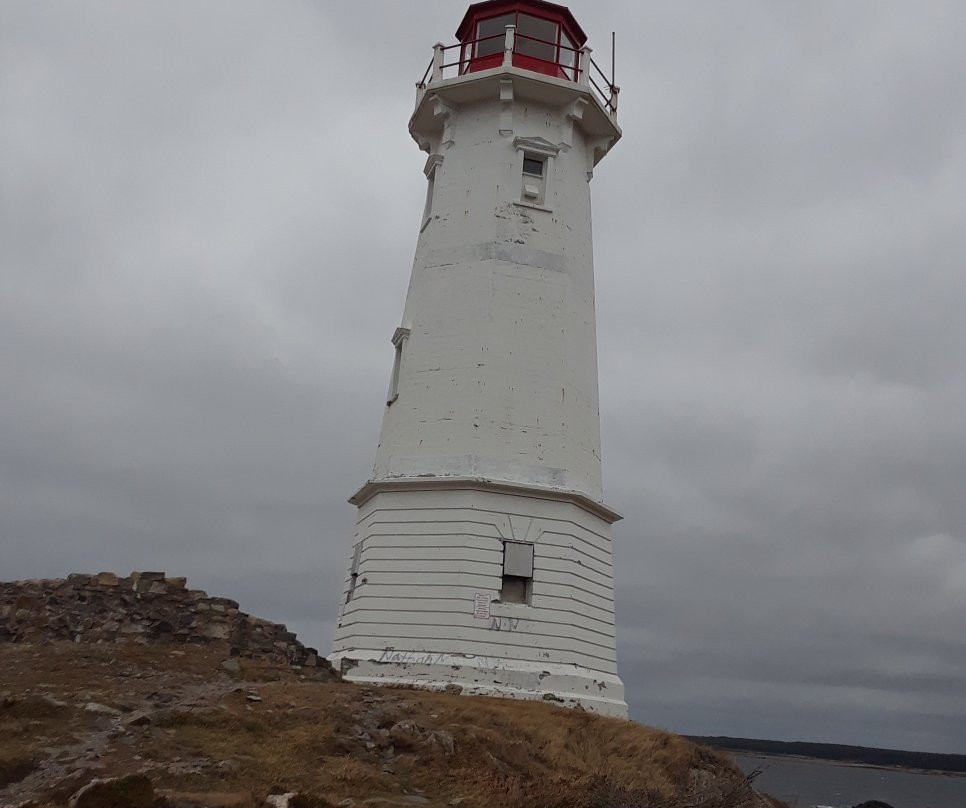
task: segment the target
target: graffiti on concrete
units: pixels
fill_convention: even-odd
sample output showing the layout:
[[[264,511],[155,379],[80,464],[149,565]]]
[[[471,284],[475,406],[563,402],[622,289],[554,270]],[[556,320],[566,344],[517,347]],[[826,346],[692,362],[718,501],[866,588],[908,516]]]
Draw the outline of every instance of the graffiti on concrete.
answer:
[[[489,626],[489,630],[500,631],[507,631],[511,632],[516,631],[520,621],[520,618],[500,617],[492,617]]]
[[[388,647],[383,650],[380,656],[376,661],[380,663],[391,663],[419,665],[439,665],[458,666],[462,664],[468,664],[474,667],[501,669],[505,667],[507,662],[503,659],[484,655],[423,652],[409,650],[401,651]]]

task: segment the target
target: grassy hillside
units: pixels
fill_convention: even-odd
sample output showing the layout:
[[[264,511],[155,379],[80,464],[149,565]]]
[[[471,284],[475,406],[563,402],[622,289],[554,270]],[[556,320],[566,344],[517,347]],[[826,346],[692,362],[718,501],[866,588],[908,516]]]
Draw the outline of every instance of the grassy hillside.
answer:
[[[762,808],[771,804],[756,793],[727,757],[674,735],[621,720],[601,718],[543,703],[498,700],[403,689],[378,689],[325,680],[329,676],[250,660],[227,660],[227,648],[121,644],[86,645],[64,643],[0,644],[0,805],[61,806],[91,779],[143,774],[110,796],[93,788],[78,803],[78,808],[162,805],[252,808],[264,805],[266,795],[292,791],[307,795],[298,805],[406,805],[519,808]]]

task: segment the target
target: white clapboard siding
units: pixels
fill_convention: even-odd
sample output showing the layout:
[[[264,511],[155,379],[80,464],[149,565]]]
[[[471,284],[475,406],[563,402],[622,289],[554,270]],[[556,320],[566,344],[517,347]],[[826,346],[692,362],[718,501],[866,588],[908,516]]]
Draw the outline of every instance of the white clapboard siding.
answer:
[[[560,595],[572,593],[575,597],[602,608],[611,608],[608,604],[612,601],[613,595],[612,588],[599,582],[590,580],[586,577],[570,571],[553,570],[545,567],[537,567],[534,571],[534,581],[533,585],[535,593]]]
[[[540,553],[543,549],[538,544],[537,549],[541,568],[545,575],[538,579],[543,580],[550,580],[546,577],[557,572],[574,579],[576,585],[590,591],[599,591],[605,598],[611,590],[612,584],[612,576],[600,573],[591,568],[586,564],[582,564],[572,559],[560,558],[554,555]]]
[[[494,602],[491,606],[491,616],[496,617],[503,617],[515,619],[521,619],[521,614],[527,620],[575,627],[585,629],[596,634],[603,635],[613,638],[614,634],[614,620],[602,620],[591,617],[574,610],[564,609],[548,609],[535,606],[524,606]]]
[[[438,597],[421,593],[406,595],[407,611],[429,612],[435,614],[442,612],[462,613],[460,612],[472,613],[473,605],[473,599],[471,594],[464,597]],[[345,614],[354,613],[359,609],[374,610],[382,610],[388,612],[399,610],[400,602],[398,597],[381,597],[367,593],[354,598],[346,605]]]
[[[497,634],[504,635],[498,640],[504,643],[519,642],[525,647],[533,647],[533,637],[540,637],[556,648],[579,651],[582,643],[598,649],[613,650],[615,646],[613,634],[587,630],[580,626],[507,617],[492,617],[487,620],[475,620],[472,615],[453,613],[438,614],[431,621],[427,612],[404,610],[371,610],[360,607],[352,612],[353,623],[357,625],[380,626],[406,626],[424,634],[414,634],[406,629],[407,636],[436,636],[439,628],[445,627],[447,636],[471,638],[483,642],[494,641]]]
[[[365,543],[365,550],[374,552],[379,549],[386,549],[393,551],[397,548],[405,547],[438,549],[444,553],[448,548],[460,548],[469,547],[502,553],[502,541],[498,538],[490,537],[470,536],[466,534],[421,534],[403,537],[388,532],[384,534],[374,533],[367,536]]]
[[[610,546],[602,547],[572,536],[546,530],[541,535],[538,543],[545,546],[558,548],[557,555],[562,558],[575,557],[590,559],[599,566],[602,572],[613,574],[613,558]]]
[[[449,600],[451,609],[458,610],[472,603],[474,594],[479,588],[472,586],[455,586],[450,583],[419,583],[403,582],[381,583],[371,581],[357,587],[353,602],[362,598],[375,598],[387,602],[407,601],[416,598]],[[598,607],[572,596],[544,595],[534,592],[530,607],[540,612],[567,613],[585,617],[599,624],[613,626],[613,610]],[[501,609],[519,609],[517,604],[502,604],[494,600],[497,596],[494,588],[491,592],[494,599],[490,607],[492,614],[502,614]],[[498,582],[493,578],[494,585]]]
[[[397,585],[401,586],[412,585],[429,588],[444,582],[448,585],[456,585],[474,589],[474,591],[491,591],[495,593],[499,590],[501,577],[498,572],[487,574],[462,571],[441,575],[437,572],[412,572],[395,569],[369,572],[360,568],[360,581],[357,585],[357,592],[367,586],[383,584],[393,586]],[[363,577],[368,580],[362,582]],[[400,590],[400,597],[404,596]]]
[[[500,555],[489,561],[470,558],[464,559],[441,554],[438,558],[408,558],[394,559],[390,556],[373,557],[365,555],[360,563],[360,574],[373,581],[375,575],[392,574],[397,575],[396,580],[401,580],[400,575],[415,574],[433,580],[431,576],[440,576],[433,582],[444,583],[450,574],[463,574],[477,576],[492,576],[498,580],[502,574],[502,563]]]
[[[616,653],[607,649],[600,649],[573,642],[567,644],[554,638],[544,646],[538,647],[524,637],[514,638],[495,632],[500,638],[495,642],[492,636],[481,640],[458,629],[459,651],[453,652],[453,638],[443,629],[438,630],[434,636],[430,630],[417,627],[392,625],[391,630],[381,635],[374,634],[369,636],[377,648],[440,653],[469,653],[482,656],[533,663],[549,662],[581,666],[593,671],[612,672],[616,670]]]
[[[558,596],[536,592],[532,594],[531,603],[534,608],[546,609],[583,615],[598,622],[603,622],[610,625],[614,625],[614,613],[612,608],[606,608],[590,604],[583,600],[570,596]]]
[[[460,547],[452,546],[448,547],[444,546],[434,550],[426,546],[414,547],[403,545],[394,547],[389,551],[383,547],[373,547],[367,542],[363,547],[360,558],[370,569],[378,569],[377,565],[387,562],[412,564],[414,569],[425,570],[431,569],[425,565],[443,562],[457,562],[473,569],[482,569],[486,565],[496,565],[502,569],[502,550],[480,549],[464,545]]]
[[[466,522],[440,525],[426,520],[398,522],[387,520],[373,520],[366,528],[367,535],[375,535],[396,536],[402,538],[408,537],[462,535],[500,541],[503,538],[492,524]],[[426,519],[432,518],[428,513]]]
[[[423,597],[431,599],[440,598],[463,604],[471,602],[477,589],[473,586],[459,585],[453,585],[453,581],[448,577],[442,581],[435,583],[427,584],[404,581],[395,581],[391,583],[367,582],[364,586],[357,589],[358,597],[370,597],[397,601]],[[494,583],[497,579],[489,579],[490,583]]]
[[[435,524],[446,529],[459,531],[465,526],[475,526],[495,530],[499,533],[501,528],[509,529],[508,515],[485,510],[473,510],[466,508],[450,508],[442,509],[429,507],[391,508],[375,509],[366,514],[359,522],[360,526],[370,530],[375,524],[384,523],[403,525],[408,523]],[[451,492],[457,495],[461,492]]]
[[[511,517],[524,520],[532,518],[534,513],[525,506],[532,500],[526,497],[515,497],[516,502],[507,502],[505,495],[454,490],[446,493],[461,503],[480,502],[479,507],[439,507],[439,499],[427,492],[412,492],[413,503],[404,508],[394,507],[376,507],[369,503],[360,512],[359,527],[366,527],[373,521],[384,521],[394,523],[419,522],[451,525],[464,523],[482,525],[495,528],[503,538],[511,538]],[[547,530],[560,530],[562,535],[573,535],[580,539],[610,547],[610,537],[606,530],[599,531],[596,524],[587,518],[587,514],[574,504],[562,503],[559,512],[545,522]]]
[[[369,581],[364,584],[357,585],[355,595],[347,608],[363,599],[371,599],[385,604],[394,603],[399,604],[400,600],[434,603],[443,599],[447,604],[437,604],[437,608],[458,611],[472,611],[475,594],[481,589],[471,586],[456,586],[446,583],[433,585],[404,583],[381,583]],[[611,611],[596,608],[574,598],[534,594],[530,606],[500,603],[495,590],[487,593],[493,598],[490,604],[491,614],[498,615],[504,614],[518,616],[517,611],[524,608],[536,615],[555,615],[559,613],[566,613],[583,618],[595,624],[613,626],[613,615]]]
[[[566,622],[561,621],[541,620],[535,610],[519,609],[521,617],[508,614],[480,620],[464,610],[458,610],[430,612],[424,609],[376,608],[364,599],[360,599],[353,608],[345,610],[347,615],[351,613],[354,623],[460,627],[477,631],[512,633],[516,635],[527,635],[572,638],[603,647],[614,648],[613,630],[603,632],[599,627],[587,628],[578,624],[577,620]],[[525,618],[523,614],[531,614],[530,619]]]
[[[568,626],[577,626],[602,635],[613,636],[614,619],[601,619],[566,607],[540,608],[537,604],[527,608],[519,605],[493,602],[490,609],[492,617],[520,618],[521,607],[530,620]],[[421,592],[405,595],[407,611],[428,612],[435,615],[444,612],[472,614],[474,603],[472,590],[449,587],[450,594],[438,596]],[[390,596],[384,597],[372,592],[375,587],[366,586],[364,594],[358,595],[346,606],[345,614],[353,613],[359,609],[393,611],[399,610],[399,598]],[[391,590],[397,595],[397,590]]]

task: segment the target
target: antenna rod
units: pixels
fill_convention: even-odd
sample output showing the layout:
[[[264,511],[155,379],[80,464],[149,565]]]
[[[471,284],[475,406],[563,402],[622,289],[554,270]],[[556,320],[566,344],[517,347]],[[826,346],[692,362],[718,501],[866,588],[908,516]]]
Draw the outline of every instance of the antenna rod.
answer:
[[[616,32],[612,30],[612,68],[611,89],[615,86],[616,73],[615,69],[616,61],[615,53],[616,43]]]

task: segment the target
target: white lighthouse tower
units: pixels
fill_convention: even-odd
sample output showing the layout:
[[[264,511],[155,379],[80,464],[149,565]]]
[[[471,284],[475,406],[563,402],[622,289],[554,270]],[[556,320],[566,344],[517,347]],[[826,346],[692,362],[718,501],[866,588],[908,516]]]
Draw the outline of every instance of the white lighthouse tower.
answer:
[[[616,665],[611,524],[621,517],[602,500],[593,260],[589,184],[594,167],[622,135],[616,121],[617,90],[592,61],[585,35],[567,8],[539,0],[491,0],[471,5],[457,31],[457,45],[436,44],[431,65],[420,84],[409,130],[426,158],[427,193],[403,318],[392,335],[395,357],[372,478],[350,500],[360,511],[331,660],[353,681],[414,685],[520,698],[542,698],[619,716],[627,713]]]

